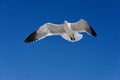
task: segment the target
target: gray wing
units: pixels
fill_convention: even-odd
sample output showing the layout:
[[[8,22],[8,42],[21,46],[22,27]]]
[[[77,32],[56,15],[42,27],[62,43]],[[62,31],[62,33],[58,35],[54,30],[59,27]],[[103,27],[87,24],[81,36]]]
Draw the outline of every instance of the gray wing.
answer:
[[[84,20],[82,18],[81,20],[75,23],[72,23],[71,26],[72,29],[78,32],[86,32],[91,35],[94,36],[96,36],[97,35],[93,28]]]
[[[53,35],[58,35],[62,33],[64,33],[63,25],[59,25],[48,23],[46,24],[45,24],[32,33],[25,39],[26,44],[27,43],[31,43],[31,42],[39,40],[45,38],[46,36]]]
[[[54,35],[58,35],[65,32],[63,28],[63,24],[57,24],[47,23],[45,26],[47,27],[50,33]]]

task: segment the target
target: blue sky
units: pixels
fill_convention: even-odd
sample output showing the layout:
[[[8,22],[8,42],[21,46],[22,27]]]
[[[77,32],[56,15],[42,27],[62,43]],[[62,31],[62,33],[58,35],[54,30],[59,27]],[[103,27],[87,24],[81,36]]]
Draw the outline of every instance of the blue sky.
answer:
[[[120,9],[119,0],[91,0],[93,1],[87,0],[32,0],[0,0],[0,37],[0,80],[120,80],[120,47],[119,49],[120,41],[119,31],[120,29]],[[97,37],[92,37],[84,33],[84,38],[80,41],[75,43],[71,43],[63,39],[59,36],[52,37],[48,37],[42,40],[32,44],[25,44],[24,39],[32,32],[40,26],[47,22],[59,24],[63,23],[64,19],[70,22],[75,22],[82,18],[89,22],[96,31],[98,35]]]

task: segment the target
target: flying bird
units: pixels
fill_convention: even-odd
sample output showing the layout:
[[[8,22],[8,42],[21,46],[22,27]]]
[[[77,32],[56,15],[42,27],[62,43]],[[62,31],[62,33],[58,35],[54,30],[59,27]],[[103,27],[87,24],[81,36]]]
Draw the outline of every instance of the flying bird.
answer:
[[[25,40],[26,43],[29,43],[40,40],[48,36],[58,35],[65,39],[66,40],[70,41],[71,42],[76,42],[82,39],[83,38],[83,34],[80,33],[84,32],[89,33],[87,34],[94,36],[95,38],[97,34],[96,33],[92,27],[91,28],[90,24],[87,23],[84,19],[80,19],[78,22],[74,23],[71,23],[66,21],[65,20],[63,24],[59,24],[47,23],[40,27],[35,31],[28,36]]]

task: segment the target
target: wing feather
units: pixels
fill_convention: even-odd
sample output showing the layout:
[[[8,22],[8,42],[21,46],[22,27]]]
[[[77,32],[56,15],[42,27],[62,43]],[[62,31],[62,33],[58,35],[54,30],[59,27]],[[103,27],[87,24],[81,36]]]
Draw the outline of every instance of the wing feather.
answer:
[[[30,34],[25,40],[26,43],[30,43],[44,38],[47,36],[52,35],[56,35],[60,34],[64,32],[64,30],[62,26],[63,25],[57,25],[49,23],[48,23],[46,24],[45,24],[37,29],[37,30]]]
[[[55,25],[57,24],[47,23],[46,26],[50,32],[51,33],[55,35],[58,34],[64,33],[65,32],[63,28],[63,24]]]
[[[97,35],[93,28],[84,20],[82,18],[81,20],[75,23],[72,23],[71,26],[72,29],[78,32],[86,32],[91,35],[94,36],[96,36]]]

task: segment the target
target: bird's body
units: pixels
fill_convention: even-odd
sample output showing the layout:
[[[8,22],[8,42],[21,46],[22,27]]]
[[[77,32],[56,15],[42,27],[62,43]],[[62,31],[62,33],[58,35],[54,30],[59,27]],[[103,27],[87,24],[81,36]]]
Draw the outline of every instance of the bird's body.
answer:
[[[25,42],[28,43],[38,40],[45,38],[46,36],[57,35],[61,35],[64,39],[69,41],[71,42],[75,42],[80,40],[81,38],[82,40],[83,35],[79,33],[82,32],[86,32],[91,35],[94,36],[96,36],[96,33],[92,28],[85,20],[81,19],[81,20],[75,23],[70,23],[66,21],[65,20],[63,24],[61,24],[57,25],[59,24],[55,25],[57,24],[47,23],[45,24],[39,28],[25,39]]]
[[[81,38],[83,37],[78,35],[81,35],[76,33],[79,33],[75,31],[71,28],[71,23],[70,23],[66,21],[64,23],[63,29],[64,27],[65,33],[62,34],[62,37],[67,40],[72,42],[76,42],[76,41],[80,40],[80,38]],[[77,36],[79,36],[79,38],[78,40]]]

